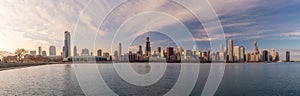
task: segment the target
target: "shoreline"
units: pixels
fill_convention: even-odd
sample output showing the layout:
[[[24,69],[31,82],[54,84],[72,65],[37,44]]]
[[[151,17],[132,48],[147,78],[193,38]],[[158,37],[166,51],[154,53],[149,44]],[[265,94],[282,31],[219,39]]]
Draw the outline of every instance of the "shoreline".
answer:
[[[59,63],[7,63],[1,62],[0,65],[0,71],[9,70],[13,69],[17,69],[29,67],[36,66],[46,65],[57,64],[61,64]]]
[[[10,70],[13,69],[17,69],[29,67],[36,66],[48,65],[57,64],[74,64],[87,63],[104,64],[113,64],[113,62],[55,62],[45,63],[8,63],[0,62],[0,71]],[[222,64],[243,64],[247,63],[254,64],[273,64],[278,62],[248,62],[240,63],[234,62],[236,63],[228,63],[222,62]],[[132,64],[137,63],[150,63],[148,62],[131,62]],[[114,62],[115,63],[119,64],[118,63],[122,64],[123,63],[127,63],[125,62]],[[196,63],[194,62],[180,62],[183,63]],[[199,63],[202,64],[212,64],[210,63]],[[162,63],[160,62],[150,62],[153,63]],[[290,63],[288,62],[281,62],[284,63]],[[296,62],[289,62],[292,63],[298,63]],[[166,63],[168,62],[163,62]],[[219,62],[214,62],[217,63]],[[221,64],[220,61],[219,63]],[[168,63],[171,64],[173,63]]]

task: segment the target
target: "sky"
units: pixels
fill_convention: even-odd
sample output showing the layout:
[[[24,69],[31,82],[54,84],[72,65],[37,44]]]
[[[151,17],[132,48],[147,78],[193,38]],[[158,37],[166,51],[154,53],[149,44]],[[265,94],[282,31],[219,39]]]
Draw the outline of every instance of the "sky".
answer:
[[[28,50],[37,50],[37,46],[42,46],[42,49],[48,51],[50,45],[56,45],[58,54],[62,51],[64,36],[64,31],[70,31],[72,38],[72,46],[76,45],[80,49],[87,48],[96,52],[96,49],[101,49],[108,52],[114,51],[119,41],[124,46],[123,53],[130,48],[125,46],[139,43],[144,45],[145,40],[134,40],[140,36],[144,36],[146,32],[155,31],[174,32],[176,36],[185,36],[187,31],[194,38],[171,38],[175,42],[181,43],[185,49],[190,49],[194,46],[191,42],[195,41],[200,50],[205,50],[209,49],[209,40],[213,39],[208,36],[202,24],[211,20],[209,17],[202,17],[202,23],[192,14],[202,13],[206,12],[206,8],[199,4],[198,10],[194,12],[190,12],[187,6],[181,6],[186,3],[171,2],[171,0],[130,0],[126,1],[122,0],[1,0],[0,3],[0,34],[0,50],[11,52],[18,48],[24,48]],[[253,49],[253,40],[257,40],[260,50],[266,49],[270,50],[274,47],[280,54],[282,60],[285,56],[285,51],[291,51],[293,60],[300,60],[300,0],[207,0],[215,11],[223,27],[226,40],[233,39],[236,46],[244,46],[250,53]],[[162,41],[170,41],[170,38],[166,38],[160,34],[156,35],[150,34],[150,39],[155,43],[166,44]],[[173,0],[177,2],[182,0]]]

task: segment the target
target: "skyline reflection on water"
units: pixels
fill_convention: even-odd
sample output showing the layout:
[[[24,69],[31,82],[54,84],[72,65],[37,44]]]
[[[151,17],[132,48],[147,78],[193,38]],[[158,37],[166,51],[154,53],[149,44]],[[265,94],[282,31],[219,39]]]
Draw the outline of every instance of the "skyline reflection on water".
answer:
[[[271,64],[227,64],[224,76],[218,89],[215,95],[219,96],[246,95],[251,96],[256,95],[300,95],[300,70],[300,64],[294,63],[273,63]],[[73,69],[73,65],[58,64],[54,65],[37,66],[10,70],[0,71],[0,84],[1,82],[0,91],[0,95],[46,95],[85,96],[79,85],[77,81],[76,76]],[[180,69],[179,64],[172,64],[168,66],[166,72],[155,86],[138,87],[141,88],[137,90],[128,83],[120,78],[116,73],[109,69],[113,67],[107,64],[103,64],[102,70],[99,70],[105,81],[108,86],[116,93],[120,95],[162,95],[169,91],[177,80],[179,71]],[[198,81],[191,95],[200,95],[207,78],[210,66],[209,64],[202,64],[200,68],[200,73],[198,77]],[[147,68],[139,71],[146,74],[149,70],[147,66],[140,66],[134,65],[135,68]]]

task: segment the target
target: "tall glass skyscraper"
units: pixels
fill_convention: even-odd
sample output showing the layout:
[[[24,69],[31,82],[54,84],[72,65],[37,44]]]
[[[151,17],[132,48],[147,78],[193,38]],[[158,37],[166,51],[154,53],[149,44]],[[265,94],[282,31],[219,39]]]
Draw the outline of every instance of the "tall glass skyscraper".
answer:
[[[233,50],[233,40],[229,39],[231,40],[228,40],[228,59],[231,63],[232,62],[234,61]]]
[[[63,57],[66,58],[70,57],[71,55],[71,46],[70,42],[71,44],[70,39],[70,32],[66,31],[65,31],[64,35],[65,34],[64,46],[63,49]]]
[[[149,37],[146,37],[146,43],[145,52],[146,56],[150,56],[151,54],[151,49],[150,44]]]

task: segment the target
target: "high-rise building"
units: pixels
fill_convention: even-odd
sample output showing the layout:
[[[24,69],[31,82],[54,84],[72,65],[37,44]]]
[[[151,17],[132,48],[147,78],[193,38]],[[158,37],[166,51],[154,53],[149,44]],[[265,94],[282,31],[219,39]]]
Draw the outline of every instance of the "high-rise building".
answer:
[[[157,48],[156,52],[159,53],[161,53],[161,47],[157,47]]]
[[[118,57],[121,62],[122,59],[122,47],[121,43],[119,43],[118,50]]]
[[[56,47],[53,45],[49,47],[49,56],[56,56]]]
[[[257,45],[257,41],[255,39],[254,41],[254,54],[257,55],[259,54],[259,50]]]
[[[143,54],[142,46],[140,44],[139,47],[137,54],[140,56],[144,55]]]
[[[220,52],[224,52],[225,51],[224,46],[222,43],[220,46]]]
[[[169,60],[170,60],[172,55],[174,55],[174,52],[172,47],[167,47],[166,50],[166,59]]]
[[[241,52],[240,51],[240,46],[234,46],[234,61],[239,61],[240,60],[240,56]]]
[[[165,58],[165,50],[161,50],[160,55],[160,57]]]
[[[82,48],[81,56],[89,56],[90,54],[89,53],[89,49],[85,48],[83,50]]]
[[[182,55],[182,49],[183,51],[182,47],[178,46],[176,48],[176,54],[178,54]]]
[[[244,46],[240,46],[240,60],[238,61],[243,61],[241,62],[245,61],[245,47]]]
[[[78,56],[77,50],[77,46],[74,46],[73,51],[73,56]]]
[[[146,37],[146,41],[145,54],[147,56],[151,56],[151,49],[149,37]]]
[[[110,57],[110,54],[108,52],[104,52],[103,55],[105,57]]]
[[[183,55],[185,60],[186,60],[191,57],[193,56],[193,51],[189,50],[184,50],[183,54],[184,53]]]
[[[97,51],[97,56],[102,56],[102,51],[103,50],[99,49]]]
[[[265,62],[269,61],[269,57],[268,50],[265,50],[261,51],[261,61],[265,61]]]
[[[196,44],[194,46],[193,44],[192,55],[192,56],[196,56],[196,52],[198,51],[198,48]]]
[[[290,51],[286,51],[286,62],[290,62]]]
[[[275,61],[279,61],[280,59],[279,54],[280,53],[276,52]]]
[[[71,44],[69,43],[71,43],[70,39],[71,41],[70,32],[66,31],[64,33],[65,37],[63,49],[63,56],[64,58],[68,58],[71,54]]]
[[[38,55],[42,55],[42,49],[40,45],[38,48]]]
[[[233,62],[234,61],[234,57],[233,54],[234,56],[233,51],[233,40],[229,39],[231,40],[228,40],[228,61]]]
[[[118,54],[120,53],[116,50],[115,50],[113,55],[113,59],[116,60],[120,60]]]
[[[36,50],[32,50],[34,51],[30,51],[30,55],[36,56]]]
[[[245,56],[245,60],[246,62],[250,61],[250,57],[251,57],[250,53],[246,52]]]
[[[161,47],[157,47],[155,52],[156,56],[160,57],[161,49]]]
[[[226,61],[227,56],[226,53],[226,46],[225,48],[223,44],[220,45],[219,59],[218,61]]]
[[[46,51],[42,51],[42,56],[45,56],[43,57],[47,56],[47,55]]]
[[[271,55],[272,59],[271,61],[275,61],[276,57],[276,53],[274,48],[273,47]]]

